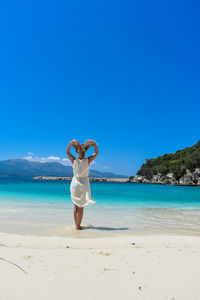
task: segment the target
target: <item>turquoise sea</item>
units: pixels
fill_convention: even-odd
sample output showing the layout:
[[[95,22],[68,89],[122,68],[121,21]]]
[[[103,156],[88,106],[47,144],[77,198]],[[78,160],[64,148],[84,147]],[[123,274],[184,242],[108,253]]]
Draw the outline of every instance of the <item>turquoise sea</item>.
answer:
[[[20,234],[47,235],[90,237],[111,236],[129,234],[165,234],[200,235],[200,187],[177,186],[131,183],[113,183],[91,182],[91,188],[92,196],[97,202],[84,208],[84,214],[82,223],[84,230],[76,232],[74,228],[73,211],[73,204],[70,197],[70,182],[60,181],[27,181],[7,180],[5,179],[0,181],[0,232],[8,232]]]

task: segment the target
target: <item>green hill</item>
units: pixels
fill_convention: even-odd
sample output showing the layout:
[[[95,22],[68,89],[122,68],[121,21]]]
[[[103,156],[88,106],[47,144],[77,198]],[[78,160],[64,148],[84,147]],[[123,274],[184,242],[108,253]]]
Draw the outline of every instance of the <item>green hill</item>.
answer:
[[[146,163],[143,164],[139,170],[138,169],[137,175],[143,176],[148,179],[151,180],[153,176],[159,173],[163,175],[167,175],[170,171],[174,176],[176,180],[178,180],[183,176],[186,174],[187,169],[192,172],[196,169],[194,168],[200,168],[200,139],[194,146],[185,148],[186,149],[179,150],[177,151],[173,154],[165,154],[156,158],[150,159],[146,159]]]

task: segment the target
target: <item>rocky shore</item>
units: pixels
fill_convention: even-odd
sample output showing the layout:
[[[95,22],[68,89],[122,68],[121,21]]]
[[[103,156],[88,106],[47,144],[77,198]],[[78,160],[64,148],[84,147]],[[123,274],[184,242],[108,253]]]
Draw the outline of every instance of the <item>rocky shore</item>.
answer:
[[[133,183],[141,183],[156,184],[173,185],[194,186],[200,186],[200,168],[196,168],[194,172],[190,172],[189,170],[186,170],[186,174],[178,180],[175,178],[173,173],[169,173],[165,175],[160,174],[160,173],[156,174],[150,179],[148,179],[143,176],[138,175],[134,177],[126,178],[98,178],[90,177],[89,179],[90,181],[103,182],[112,182]],[[73,177],[63,177],[43,176],[34,177],[34,180],[52,180],[71,181]]]
[[[128,178],[98,178],[90,177],[89,179],[90,181],[107,182],[130,182],[130,179]],[[38,176],[33,178],[35,180],[60,180],[71,181],[72,179],[72,177],[58,177],[42,176]]]
[[[175,178],[174,174],[173,173],[169,173],[165,175],[160,174],[160,173],[153,175],[154,176],[150,179],[148,179],[143,176],[138,175],[131,179],[131,182],[144,183],[160,184],[164,184],[190,186],[200,186],[200,168],[197,168],[192,172],[187,169],[186,172],[179,180]]]

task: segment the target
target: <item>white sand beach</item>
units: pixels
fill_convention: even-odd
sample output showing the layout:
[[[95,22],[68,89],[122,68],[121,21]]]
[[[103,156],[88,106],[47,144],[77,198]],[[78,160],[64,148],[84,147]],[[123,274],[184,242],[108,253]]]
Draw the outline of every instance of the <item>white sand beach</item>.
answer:
[[[74,299],[89,300],[105,300],[109,299],[120,300],[125,299],[164,300],[200,300],[200,238],[192,236],[166,236],[162,235],[107,237],[103,238],[81,238],[81,231],[75,238],[32,236],[26,236],[4,233],[0,233],[0,288],[2,300],[36,300]]]

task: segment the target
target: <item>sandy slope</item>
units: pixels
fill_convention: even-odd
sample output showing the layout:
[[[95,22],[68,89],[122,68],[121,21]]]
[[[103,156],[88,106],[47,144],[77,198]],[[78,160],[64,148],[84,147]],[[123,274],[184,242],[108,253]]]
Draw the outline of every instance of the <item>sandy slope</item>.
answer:
[[[5,300],[36,300],[54,299],[107,300],[129,299],[162,300],[200,300],[200,238],[196,237],[172,236],[134,236],[91,239],[52,237],[38,237],[24,236],[0,233],[0,299]],[[13,266],[10,262],[17,264]]]

